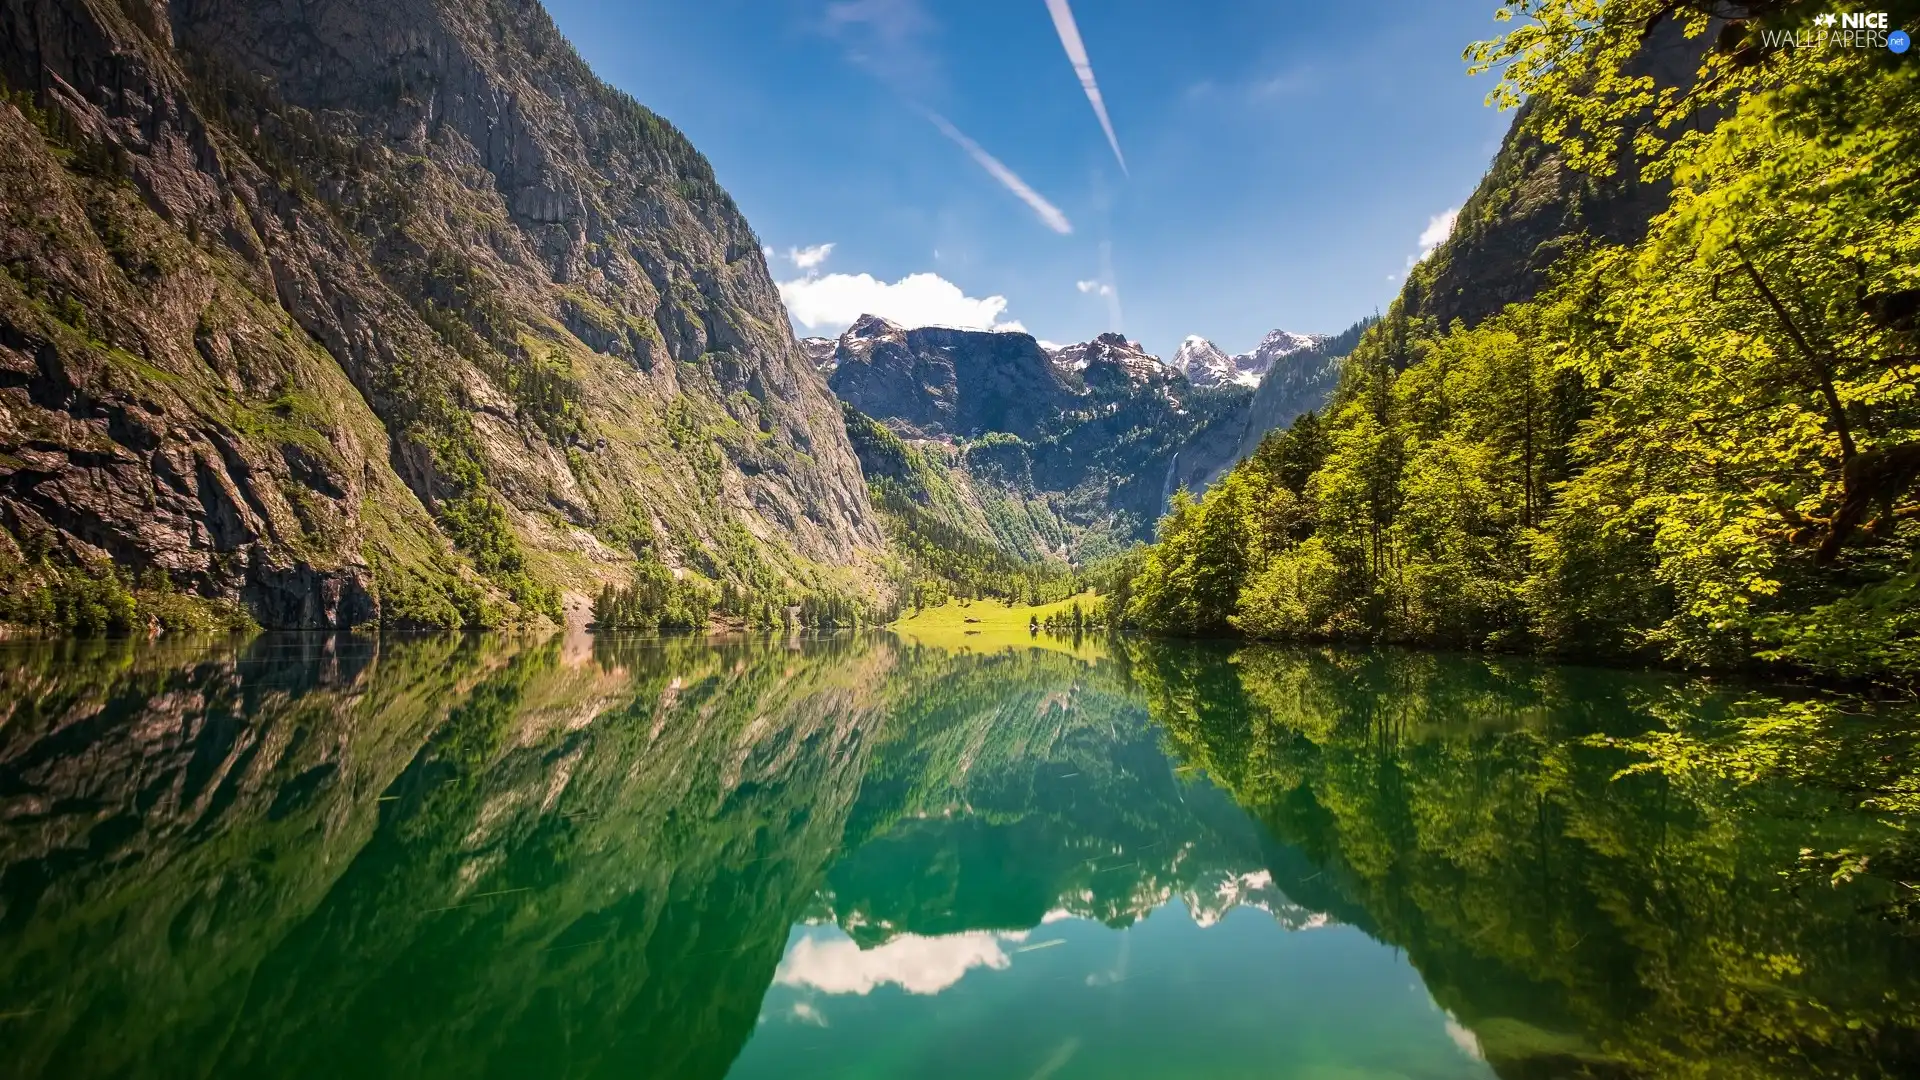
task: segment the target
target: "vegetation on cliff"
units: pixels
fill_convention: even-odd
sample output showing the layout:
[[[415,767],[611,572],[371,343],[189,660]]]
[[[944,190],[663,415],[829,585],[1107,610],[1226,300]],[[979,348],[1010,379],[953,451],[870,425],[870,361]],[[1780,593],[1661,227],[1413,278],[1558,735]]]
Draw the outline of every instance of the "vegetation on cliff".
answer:
[[[0,174],[0,620],[55,631],[170,626],[179,613],[128,612],[118,593],[191,596],[175,608],[289,628],[473,626],[548,619],[657,561],[745,591],[878,593],[873,564],[885,542],[830,394],[795,342],[754,235],[704,159],[674,127],[594,77],[534,0],[352,2],[326,10],[229,2],[26,0],[0,13],[0,132],[10,149]]]

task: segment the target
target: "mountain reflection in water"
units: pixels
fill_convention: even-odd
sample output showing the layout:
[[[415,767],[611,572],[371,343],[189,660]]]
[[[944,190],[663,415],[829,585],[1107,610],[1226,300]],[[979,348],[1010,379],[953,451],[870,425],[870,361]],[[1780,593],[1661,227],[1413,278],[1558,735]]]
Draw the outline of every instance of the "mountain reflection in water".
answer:
[[[878,634],[803,641],[262,638],[247,644],[11,644],[0,656],[0,1074],[17,1077],[581,1077],[1896,1076],[1920,1069],[1920,952],[1898,878],[1872,869],[1806,882],[1806,852],[1887,851],[1907,824],[1812,787],[1615,775],[1634,759],[1593,734],[1635,734],[1724,707],[1716,693],[1663,677],[1464,658],[1126,643],[1095,664],[1038,649],[986,656],[915,647]]]

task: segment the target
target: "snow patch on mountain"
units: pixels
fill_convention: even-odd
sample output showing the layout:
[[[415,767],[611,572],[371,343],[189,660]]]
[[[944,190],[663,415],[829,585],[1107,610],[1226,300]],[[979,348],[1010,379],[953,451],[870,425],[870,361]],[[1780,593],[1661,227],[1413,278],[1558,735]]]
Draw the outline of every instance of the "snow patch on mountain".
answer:
[[[1325,340],[1324,336],[1274,330],[1265,336],[1252,351],[1230,356],[1209,340],[1196,335],[1184,339],[1170,366],[1184,374],[1195,387],[1235,385],[1257,388],[1277,362],[1289,356],[1315,347]]]
[[[1238,373],[1233,359],[1206,338],[1192,334],[1183,340],[1170,366],[1185,375],[1195,387],[1215,386],[1237,381]]]
[[[1110,365],[1131,382],[1144,383],[1165,375],[1167,365],[1157,357],[1147,352],[1140,344],[1115,333],[1103,333],[1091,341],[1046,349],[1047,354],[1056,367],[1064,371],[1085,373],[1093,365]]]

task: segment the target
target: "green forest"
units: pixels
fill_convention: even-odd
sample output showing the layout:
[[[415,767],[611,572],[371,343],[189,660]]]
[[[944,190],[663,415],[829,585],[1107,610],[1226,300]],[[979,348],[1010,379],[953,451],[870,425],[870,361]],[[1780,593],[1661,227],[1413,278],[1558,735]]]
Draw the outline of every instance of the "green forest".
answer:
[[[1347,360],[1329,408],[1277,433],[1203,497],[1177,496],[1153,546],[1132,556],[1109,595],[1109,621],[1167,633],[1484,648],[1713,669],[1768,668],[1854,682],[1903,682],[1920,672],[1920,248],[1920,72],[1887,49],[1766,47],[1767,32],[1806,26],[1810,4],[1746,4],[1750,18],[1720,21],[1714,4],[1660,0],[1525,1],[1499,11],[1516,29],[1466,51],[1471,70],[1499,79],[1490,101],[1521,110],[1516,137],[1537,141],[1590,184],[1636,184],[1671,193],[1640,242],[1623,245],[1576,237],[1563,245],[1544,291],[1476,323],[1437,324],[1424,303],[1446,252],[1414,268],[1400,297]],[[1685,86],[1661,86],[1634,66],[1645,40],[1669,16],[1706,47],[1698,75]],[[1520,193],[1489,183],[1462,211],[1460,230],[1498,212]],[[1896,27],[1917,6],[1891,3]]]

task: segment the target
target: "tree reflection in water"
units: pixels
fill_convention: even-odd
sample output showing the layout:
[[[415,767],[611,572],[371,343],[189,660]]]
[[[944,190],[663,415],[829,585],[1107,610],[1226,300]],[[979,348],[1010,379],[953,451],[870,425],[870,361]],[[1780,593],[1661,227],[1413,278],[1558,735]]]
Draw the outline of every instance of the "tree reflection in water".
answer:
[[[725,1075],[754,1034],[770,987],[915,995],[1040,959],[1054,919],[1121,929],[1172,903],[1206,927],[1245,909],[1281,928],[1346,923],[1405,953],[1462,1041],[1504,1076],[1901,1075],[1920,1062],[1905,806],[1894,800],[1906,745],[1877,735],[1874,773],[1810,733],[1761,763],[1715,758],[1714,722],[1755,722],[1752,701],[1671,678],[1458,658],[1127,643],[1096,665],[1041,650],[985,656],[916,648],[879,635],[806,641],[263,638],[243,645],[12,645],[0,659],[0,1057],[18,1077]],[[1099,1047],[1076,1044],[1060,1075],[1091,1067]],[[1615,777],[1653,753],[1664,770]]]

